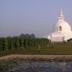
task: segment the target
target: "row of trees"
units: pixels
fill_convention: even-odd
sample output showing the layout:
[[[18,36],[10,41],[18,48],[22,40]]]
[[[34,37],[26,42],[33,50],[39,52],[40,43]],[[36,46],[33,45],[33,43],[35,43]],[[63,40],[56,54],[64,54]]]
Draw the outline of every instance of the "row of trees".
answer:
[[[29,34],[31,35],[27,34],[21,34],[20,36],[10,37],[0,37],[0,55],[3,54],[5,55],[7,53],[13,51],[14,52],[15,50],[15,53],[19,53],[21,51],[22,52],[26,54],[39,54],[37,53],[42,54],[62,54],[66,53],[64,54],[68,53],[72,54],[72,40],[67,41],[69,42],[55,43],[51,43],[48,39],[44,38],[36,38],[34,34]],[[19,52],[17,52],[18,50]],[[5,54],[4,53],[5,51]]]
[[[71,44],[72,46],[72,42],[70,41],[66,43],[65,42],[61,43],[51,43],[48,39],[44,38],[38,38],[32,37],[34,38],[30,37],[32,38],[28,37],[19,36],[17,37],[1,37],[0,40],[0,51],[4,51],[5,49],[5,51],[10,50],[14,50],[22,48],[26,48],[24,49],[29,48],[59,48],[63,46],[64,47],[72,47]]]
[[[0,51],[14,50],[22,48],[26,48],[24,49],[29,48],[39,48],[44,47],[48,45],[48,40],[44,38],[31,38],[17,37],[7,37],[5,38],[0,38]]]

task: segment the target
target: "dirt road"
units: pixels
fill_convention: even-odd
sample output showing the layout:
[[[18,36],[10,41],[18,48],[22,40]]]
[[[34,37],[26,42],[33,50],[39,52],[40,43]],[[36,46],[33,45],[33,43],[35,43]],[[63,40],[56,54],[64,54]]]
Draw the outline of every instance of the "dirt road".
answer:
[[[23,59],[36,60],[45,60],[54,61],[52,60],[57,61],[72,61],[72,55],[23,55],[11,54],[13,55],[9,55],[1,57],[0,56],[0,60],[7,60],[11,59],[9,60],[18,58],[21,59],[19,58]]]

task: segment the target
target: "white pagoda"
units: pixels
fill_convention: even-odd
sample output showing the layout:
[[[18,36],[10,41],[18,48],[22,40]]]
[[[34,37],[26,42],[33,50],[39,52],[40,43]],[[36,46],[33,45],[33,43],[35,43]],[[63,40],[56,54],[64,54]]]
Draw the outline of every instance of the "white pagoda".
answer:
[[[68,22],[66,22],[64,18],[63,11],[61,9],[60,16],[59,15],[58,19],[55,29],[53,33],[49,34],[48,39],[52,41],[50,42],[61,42],[66,41],[72,38],[72,34],[71,27]]]

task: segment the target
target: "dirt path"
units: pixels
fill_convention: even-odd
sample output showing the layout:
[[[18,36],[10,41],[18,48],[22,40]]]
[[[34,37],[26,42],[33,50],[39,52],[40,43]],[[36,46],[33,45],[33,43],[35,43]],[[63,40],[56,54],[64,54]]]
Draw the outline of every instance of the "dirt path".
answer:
[[[19,58],[23,59],[36,60],[49,60],[62,61],[72,61],[72,55],[23,55],[11,54],[13,55],[9,55],[1,57],[0,56],[0,60],[6,60]]]

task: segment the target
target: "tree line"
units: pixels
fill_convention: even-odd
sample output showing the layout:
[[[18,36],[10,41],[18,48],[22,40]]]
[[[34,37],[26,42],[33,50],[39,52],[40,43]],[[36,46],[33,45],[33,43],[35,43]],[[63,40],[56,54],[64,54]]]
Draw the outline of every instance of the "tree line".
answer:
[[[1,55],[5,54],[3,55],[14,53],[29,54],[72,54],[72,39],[68,40],[68,42],[55,43],[51,42],[49,42],[51,41],[45,38],[38,38],[33,34],[20,34],[22,35],[11,37],[0,37],[0,55]]]
[[[15,50],[20,49],[33,48],[39,48],[47,46],[48,42],[48,39],[44,38],[36,38],[34,34],[28,35],[30,34],[21,34],[20,36],[10,37],[0,37],[0,53],[2,51]]]

